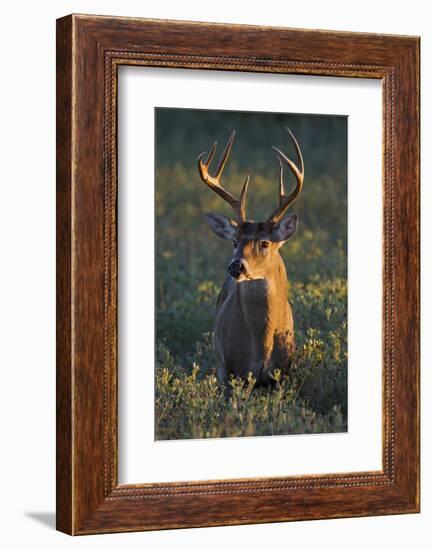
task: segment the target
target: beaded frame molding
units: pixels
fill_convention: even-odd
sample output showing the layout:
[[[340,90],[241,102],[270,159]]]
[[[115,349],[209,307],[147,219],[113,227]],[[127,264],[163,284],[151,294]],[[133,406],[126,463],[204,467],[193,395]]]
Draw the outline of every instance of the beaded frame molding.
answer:
[[[236,524],[419,512],[419,37],[300,30],[283,28],[73,15],[57,20],[57,529],[69,534],[80,534]],[[383,284],[383,410],[382,471],[266,478],[127,485],[118,483],[117,381],[117,68],[122,65],[294,74],[381,79],[383,92]]]

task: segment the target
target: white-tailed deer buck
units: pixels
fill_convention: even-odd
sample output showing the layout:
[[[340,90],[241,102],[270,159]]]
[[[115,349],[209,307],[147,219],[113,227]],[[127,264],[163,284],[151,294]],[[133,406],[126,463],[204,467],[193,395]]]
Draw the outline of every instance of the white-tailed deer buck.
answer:
[[[264,222],[247,221],[245,203],[249,180],[248,175],[243,185],[239,200],[221,186],[220,180],[232,147],[235,131],[231,135],[213,176],[208,172],[216,150],[217,142],[213,145],[206,159],[206,153],[202,153],[197,160],[201,180],[233,207],[237,220],[210,213],[206,215],[210,226],[218,237],[233,241],[234,253],[227,269],[228,274],[218,297],[214,333],[214,343],[219,362],[217,370],[217,378],[220,385],[225,385],[230,376],[246,378],[251,372],[259,384],[268,384],[271,380],[271,374],[276,368],[287,374],[294,349],[294,330],[292,313],[288,298],[288,284],[285,266],[279,251],[280,247],[296,232],[298,219],[296,215],[289,215],[283,218],[288,208],[301,192],[304,176],[304,166],[300,146],[288,128],[299,160],[299,168],[281,151],[274,146],[279,162],[279,205]],[[287,197],[284,192],[283,175],[283,161],[287,163],[296,178],[296,187]]]

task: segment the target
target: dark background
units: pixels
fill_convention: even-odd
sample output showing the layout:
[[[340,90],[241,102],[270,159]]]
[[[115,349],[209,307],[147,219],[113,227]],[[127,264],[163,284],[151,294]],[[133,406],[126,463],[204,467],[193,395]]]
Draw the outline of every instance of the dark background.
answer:
[[[174,351],[179,352],[178,340],[191,345],[201,326],[187,326],[189,337],[170,321],[177,323],[184,321],[170,307],[189,292],[195,292],[200,284],[207,282],[218,287],[222,284],[231,251],[230,244],[217,238],[208,227],[204,214],[209,211],[233,217],[232,209],[200,180],[197,168],[197,157],[201,152],[208,151],[214,141],[218,140],[218,148],[212,166],[213,170],[232,130],[236,129],[236,138],[222,178],[222,184],[237,197],[247,173],[251,177],[247,200],[247,213],[249,218],[257,220],[265,219],[278,203],[278,163],[271,145],[275,145],[297,163],[295,151],[285,127],[289,127],[298,140],[304,157],[305,177],[302,193],[288,211],[299,215],[298,232],[282,249],[287,268],[289,280],[306,283],[312,280],[347,276],[347,117],[331,116],[157,108],[155,112],[156,122],[156,226],[157,287],[156,291],[157,313],[157,338],[170,338]],[[295,178],[285,166],[285,189],[287,193],[295,184]],[[211,317],[207,311],[208,321],[203,328],[210,330]],[[176,342],[171,341],[172,332],[177,336]]]
[[[347,427],[347,117],[329,116],[158,108],[156,112],[156,167],[155,180],[156,202],[156,438],[166,439],[344,431]],[[247,207],[248,219],[264,220],[278,204],[278,162],[271,145],[277,146],[294,161],[298,163],[286,126],[290,128],[298,140],[304,157],[305,175],[302,193],[288,210],[299,215],[298,231],[281,249],[289,279],[289,299],[293,311],[297,351],[289,378],[283,381],[277,395],[257,390],[251,394],[244,386],[232,402],[227,403],[219,396],[214,376],[216,360],[212,344],[212,335],[217,295],[226,275],[226,268],[232,255],[232,244],[217,237],[206,224],[205,213],[210,212],[233,216],[232,208],[201,181],[197,167],[198,154],[209,150],[215,139],[219,144],[211,169],[215,169],[220,155],[232,131],[236,129],[236,138],[222,178],[222,185],[238,198],[245,176],[250,173]],[[287,165],[284,170],[286,193],[295,186],[295,179]]]

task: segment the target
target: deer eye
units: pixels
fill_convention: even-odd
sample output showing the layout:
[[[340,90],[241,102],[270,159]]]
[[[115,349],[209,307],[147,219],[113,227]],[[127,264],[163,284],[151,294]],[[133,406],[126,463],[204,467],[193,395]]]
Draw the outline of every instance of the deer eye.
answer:
[[[236,248],[237,248],[237,243],[234,239],[233,243],[233,247]]]
[[[259,246],[261,249],[265,249],[269,247],[269,242],[267,241],[261,241],[259,242]]]

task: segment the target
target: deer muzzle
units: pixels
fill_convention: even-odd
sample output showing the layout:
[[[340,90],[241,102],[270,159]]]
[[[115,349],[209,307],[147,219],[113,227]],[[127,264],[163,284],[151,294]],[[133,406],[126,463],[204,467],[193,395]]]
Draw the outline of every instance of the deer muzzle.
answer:
[[[228,272],[233,278],[238,279],[242,276],[240,275],[246,275],[247,271],[247,265],[245,260],[241,259],[233,259],[229,265],[227,269]]]

